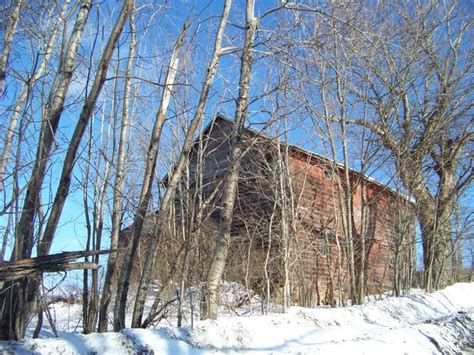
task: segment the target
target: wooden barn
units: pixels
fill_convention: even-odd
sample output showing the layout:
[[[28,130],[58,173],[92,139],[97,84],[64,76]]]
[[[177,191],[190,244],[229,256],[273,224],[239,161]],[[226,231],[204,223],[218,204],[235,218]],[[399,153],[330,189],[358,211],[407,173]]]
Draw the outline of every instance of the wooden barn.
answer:
[[[344,189],[341,185],[343,169],[332,161],[294,146],[283,145],[278,141],[248,129],[242,139],[246,152],[242,160],[237,198],[232,229],[232,244],[225,277],[230,280],[242,283],[257,291],[264,292],[266,288],[276,297],[281,294],[283,266],[286,261],[289,272],[290,287],[293,302],[300,305],[331,304],[348,292],[347,243],[345,239],[341,220],[340,197],[344,200]],[[415,219],[410,210],[411,203],[404,197],[381,184],[356,172],[350,171],[352,198],[352,213],[354,260],[356,271],[364,267],[366,294],[376,294],[397,287],[397,283],[410,282],[414,264]],[[177,197],[177,205],[183,204],[182,212],[191,204],[203,206],[207,239],[213,240],[218,227],[220,208],[220,192],[228,165],[229,137],[233,125],[232,121],[218,115],[204,130],[191,156],[186,182]]]
[[[246,153],[242,159],[232,230],[232,240],[224,278],[244,285],[253,291],[276,300],[282,297],[283,279],[289,280],[291,303],[306,306],[322,304],[337,304],[349,295],[348,243],[343,232],[341,203],[344,203],[343,168],[332,161],[294,146],[281,144],[278,140],[248,129],[242,138]],[[196,141],[184,178],[176,196],[173,215],[170,219],[170,237],[162,241],[159,253],[161,279],[166,279],[177,260],[181,260],[188,240],[194,266],[194,274],[190,284],[205,280],[219,224],[221,192],[229,161],[229,138],[233,125],[232,121],[217,115]],[[357,278],[363,268],[366,294],[377,294],[410,283],[415,261],[414,239],[415,235],[415,219],[410,210],[411,204],[408,199],[383,185],[354,171],[349,172],[352,195],[352,213],[354,262]],[[185,238],[174,235],[181,230]],[[150,232],[154,223],[149,223]]]

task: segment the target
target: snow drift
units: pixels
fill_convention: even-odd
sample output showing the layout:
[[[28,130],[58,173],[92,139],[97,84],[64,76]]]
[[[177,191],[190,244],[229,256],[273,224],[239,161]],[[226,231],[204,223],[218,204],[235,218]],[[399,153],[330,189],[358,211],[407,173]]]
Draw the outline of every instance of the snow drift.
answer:
[[[429,295],[417,289],[410,295],[398,298],[388,297],[378,300],[369,300],[365,305],[334,309],[321,307],[311,309],[292,306],[287,314],[271,314],[263,316],[222,316],[216,321],[206,321],[196,322],[194,328],[186,327],[180,329],[169,326],[161,326],[154,329],[128,329],[120,333],[111,333],[84,335],[68,332],[60,332],[60,338],[52,338],[50,333],[44,331],[42,339],[27,339],[21,342],[0,344],[0,350],[18,353],[123,354],[137,353],[174,354],[240,353],[252,354],[281,353],[311,354],[315,353],[416,354],[458,353],[474,346],[474,283],[460,283]]]

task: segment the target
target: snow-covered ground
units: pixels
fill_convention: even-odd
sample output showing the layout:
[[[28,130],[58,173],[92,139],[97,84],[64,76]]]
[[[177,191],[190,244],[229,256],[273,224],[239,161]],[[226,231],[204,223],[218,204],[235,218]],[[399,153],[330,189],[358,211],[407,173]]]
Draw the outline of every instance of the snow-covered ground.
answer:
[[[161,325],[154,329],[128,329],[120,333],[81,335],[73,330],[80,331],[80,305],[55,304],[51,311],[58,321],[58,330],[67,328],[68,332],[60,331],[60,338],[54,338],[50,332],[44,331],[41,339],[27,339],[22,342],[0,344],[0,351],[11,351],[22,354],[30,353],[53,354],[59,353],[78,354],[129,354],[134,353],[179,354],[239,353],[250,354],[347,354],[424,354],[472,352],[474,347],[474,283],[460,283],[429,295],[418,290],[403,298],[385,297],[380,300],[369,300],[365,305],[333,309],[321,307],[311,309],[292,306],[287,314],[274,313],[266,315],[235,315],[243,313],[234,309],[215,321],[195,321],[193,327],[176,328],[170,325]]]

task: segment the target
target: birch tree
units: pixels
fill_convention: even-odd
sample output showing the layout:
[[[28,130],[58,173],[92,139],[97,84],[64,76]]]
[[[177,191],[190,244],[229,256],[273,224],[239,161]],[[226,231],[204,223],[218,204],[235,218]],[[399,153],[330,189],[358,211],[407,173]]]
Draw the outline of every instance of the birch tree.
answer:
[[[230,9],[231,1],[226,0],[224,5],[215,39],[213,55],[209,63],[194,116],[187,129],[185,138],[178,161],[172,173],[169,177],[169,182],[158,211],[154,231],[154,235],[149,245],[135,302],[132,323],[132,327],[140,327],[142,319],[146,295],[155,259],[155,255],[165,217],[168,213],[191,150],[196,130],[202,120],[210,89],[217,70],[219,59],[222,53],[222,42],[224,35],[224,31]],[[156,162],[156,154],[161,133],[174,79],[174,73],[177,69],[177,53],[183,39],[184,33],[181,33],[174,50],[171,59],[161,105],[157,117],[149,150],[145,180],[148,181],[148,176],[152,177],[152,171]],[[123,329],[125,322],[125,309],[128,293],[130,273],[132,265],[130,263],[121,276],[118,293],[118,299],[114,311],[114,330]],[[143,207],[138,211],[136,221],[134,221],[133,232],[128,251],[132,258],[136,255],[141,231],[135,228],[141,228],[147,211],[147,206],[139,204]],[[142,195],[144,199],[148,191],[142,188]],[[151,190],[151,179],[148,184]]]
[[[65,201],[69,192],[72,172],[75,164],[76,157],[82,138],[98,99],[105,81],[108,68],[111,59],[125,24],[130,13],[130,9],[133,4],[133,0],[127,0],[123,5],[121,10],[110,35],[101,57],[94,81],[89,94],[86,98],[76,126],[70,141],[64,162],[58,187],[53,204],[43,237],[38,246],[38,255],[44,255],[48,253],[58,224]]]
[[[24,85],[13,107],[2,151],[0,159],[0,191],[2,190],[4,175],[9,156],[13,138],[23,105],[31,92],[32,88],[44,74],[53,53],[53,47],[58,34],[66,14],[68,8],[70,4],[70,0],[66,0],[62,7],[57,20],[53,25],[53,29],[47,42],[44,47],[44,55],[37,69]],[[1,84],[0,82],[0,94],[1,92]],[[21,3],[21,0],[16,2]]]
[[[69,39],[65,56],[59,66],[59,70],[49,96],[46,110],[46,114],[42,122],[38,149],[34,167],[29,181],[18,230],[16,233],[15,248],[13,254],[14,259],[22,257],[29,257],[33,246],[33,228],[35,214],[44,177],[44,174],[61,116],[64,107],[64,103],[74,70],[74,64],[84,28],[90,12],[91,2],[87,0],[83,0],[79,9],[75,25]]]
[[[3,43],[3,48],[0,54],[0,95],[3,95],[4,90],[4,86],[7,68],[13,40],[17,25],[20,15],[20,11],[22,4],[22,0],[16,0],[12,3],[12,7],[11,11],[6,28]]]
[[[473,88],[469,81],[472,76],[472,21],[463,14],[464,9],[463,2],[449,1],[441,5],[430,2],[419,3],[415,6],[403,1],[395,3],[393,7],[383,6],[373,13],[374,18],[384,14],[383,31],[375,40],[376,45],[365,55],[360,55],[360,66],[369,72],[369,76],[356,72],[360,80],[369,80],[370,94],[368,100],[374,120],[354,120],[350,123],[359,125],[373,132],[393,158],[397,172],[404,186],[416,200],[416,212],[421,229],[423,251],[424,287],[429,291],[444,287],[451,282],[451,264],[453,233],[453,218],[457,196],[461,195],[473,180],[472,161],[472,143],[474,139],[472,131],[472,97]]]
[[[34,219],[39,207],[39,199],[46,166],[64,105],[67,91],[74,68],[74,57],[80,42],[80,35],[84,28],[90,9],[91,3],[87,1],[82,1],[76,23],[72,31],[68,47],[72,53],[66,52],[65,62],[60,64],[64,69],[58,77],[57,86],[50,95],[51,101],[47,117],[43,122],[37,159],[28,188],[16,241],[13,259],[30,256],[32,252]],[[44,255],[48,254],[70,186],[72,173],[76,159],[76,155],[86,127],[99,96],[105,79],[109,63],[127,18],[131,1],[127,1],[122,8],[102,55],[91,90],[87,96],[67,150],[58,187],[44,233],[38,245],[38,255]],[[20,286],[15,287],[8,291],[17,293],[13,306],[16,326],[13,338],[21,338],[24,333],[28,317],[35,299],[37,289],[33,281],[24,280]],[[10,311],[7,306],[4,311],[11,315]]]
[[[12,254],[11,260],[30,257],[32,252],[34,236],[34,222],[39,206],[41,189],[55,136],[64,106],[65,100],[74,69],[75,60],[84,28],[88,18],[91,6],[91,0],[83,0],[80,5],[74,26],[70,35],[65,54],[58,66],[57,74],[49,95],[42,123],[35,163],[27,187],[20,219],[15,235],[15,243]],[[27,280],[21,280],[19,284],[12,285],[8,284],[4,285],[5,292],[0,295],[0,303],[2,307],[2,320],[0,324],[0,339],[21,339],[24,335],[29,310],[26,303],[33,305],[33,299],[26,300],[27,294],[28,284]]]
[[[136,35],[133,10],[132,5],[129,23],[130,27],[130,44],[127,65],[125,74],[122,119],[120,129],[120,135],[118,147],[116,167],[116,174],[114,186],[112,213],[112,226],[110,247],[111,251],[107,264],[106,274],[102,290],[102,294],[100,306],[98,331],[103,332],[107,331],[107,326],[108,308],[110,303],[111,297],[112,280],[116,274],[116,260],[120,230],[121,206],[125,181],[125,169],[127,136],[129,128],[129,108],[131,89],[131,79],[135,54],[136,40]]]
[[[152,195],[152,185],[154,178],[162,130],[165,123],[168,108],[171,98],[174,82],[178,68],[179,61],[178,56],[179,50],[183,44],[185,32],[187,25],[186,23],[176,40],[169,63],[160,105],[153,128],[152,135],[148,148],[146,164],[143,181],[138,208],[135,214],[134,220],[131,231],[131,236],[125,254],[125,260],[132,260],[137,257],[138,246],[144,223],[147,216],[149,205]],[[124,328],[125,324],[125,313],[132,268],[132,263],[127,263],[120,275],[117,292],[117,299],[114,308],[114,330],[117,331]]]
[[[132,326],[140,327],[144,308],[146,295],[155,259],[154,257],[158,243],[160,239],[161,224],[168,212],[185,168],[189,158],[197,128],[199,127],[202,121],[208,99],[210,89],[217,71],[220,57],[223,54],[222,43],[232,1],[225,0],[221,14],[214,44],[213,54],[207,68],[206,76],[202,85],[200,95],[194,115],[186,131],[185,137],[178,160],[170,177],[166,191],[161,202],[160,209],[158,215],[158,222],[155,227],[155,234],[158,238],[153,238],[151,246],[148,250],[145,261],[144,269],[140,281],[135,303]]]
[[[239,84],[239,92],[235,117],[234,127],[232,131],[230,139],[231,153],[229,166],[223,191],[223,206],[221,211],[219,227],[219,233],[210,267],[208,273],[203,303],[204,309],[201,310],[201,319],[216,319],[218,311],[218,287],[224,271],[227,255],[229,248],[233,213],[240,169],[240,164],[243,148],[241,142],[247,116],[249,100],[249,94],[253,56],[254,39],[257,26],[257,19],[254,14],[254,0],[246,0],[246,24],[245,41],[242,54]]]
[[[107,188],[110,184],[111,166],[111,160],[109,146],[111,143],[111,135],[112,128],[105,113],[101,113],[99,121],[100,126],[99,131],[99,139],[98,152],[93,152],[94,132],[95,125],[94,118],[91,120],[89,133],[88,152],[85,163],[86,165],[84,175],[84,212],[86,219],[87,238],[86,241],[86,251],[93,250],[101,250],[102,238],[104,230],[104,213]],[[98,314],[99,300],[99,269],[90,270],[85,269],[83,275],[83,295],[82,299],[83,317],[83,332],[86,334],[94,332]],[[94,263],[99,264],[99,259],[96,254],[92,259]],[[113,103],[115,98],[113,93],[110,101]],[[89,186],[92,181],[92,197]],[[85,257],[85,262],[89,262],[89,257]],[[93,174],[90,173],[92,167]]]

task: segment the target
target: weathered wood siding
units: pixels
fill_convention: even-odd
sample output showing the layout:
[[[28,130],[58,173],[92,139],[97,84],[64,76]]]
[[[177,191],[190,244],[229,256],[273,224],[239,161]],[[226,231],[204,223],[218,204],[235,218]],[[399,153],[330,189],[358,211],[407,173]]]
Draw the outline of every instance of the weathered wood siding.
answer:
[[[347,296],[349,289],[348,285],[346,243],[342,227],[338,196],[340,188],[337,175],[343,176],[341,168],[329,160],[291,146],[289,159],[291,184],[295,201],[295,219],[291,239],[291,295],[293,303],[308,306],[319,304],[334,304],[339,297],[338,288]],[[281,296],[282,274],[281,234],[280,229],[281,212],[278,201],[277,142],[248,130],[243,138],[244,147],[251,147],[242,160],[232,231],[233,236],[225,274],[227,280],[241,283],[262,294],[270,287],[273,298]],[[187,175],[189,180],[183,183],[176,196],[175,210],[169,225],[185,223],[181,214],[190,204],[197,203],[194,193],[202,188],[201,201],[209,197],[216,188],[217,192],[204,214],[205,222],[192,237],[199,270],[194,271],[197,283],[205,278],[218,229],[221,206],[221,193],[229,161],[229,138],[232,128],[232,122],[218,117],[203,132],[201,141],[196,142],[191,156]],[[391,289],[394,244],[400,237],[400,222],[406,223],[407,218],[399,214],[409,203],[393,191],[356,173],[351,171],[352,200],[356,267],[360,269],[360,239],[362,206],[366,212],[366,283],[367,294],[374,294]],[[183,247],[183,239],[179,240],[170,231],[170,238],[164,239],[159,250],[161,263],[157,263],[157,274],[164,280],[179,258]],[[152,223],[148,225],[147,233],[152,235]],[[414,227],[411,234],[410,238],[414,238]],[[265,275],[270,278],[269,286]]]
[[[295,303],[306,305],[335,303],[336,289],[341,286],[348,291],[347,261],[345,253],[346,242],[342,227],[338,196],[340,189],[336,175],[342,176],[342,168],[330,161],[293,147],[290,151],[290,178],[295,198],[297,220],[295,224],[296,234],[291,244],[293,261],[291,270],[292,298]],[[263,272],[269,244],[274,248],[269,254],[270,266],[275,269],[270,272],[273,277],[272,286],[281,285],[281,268],[278,264],[280,243],[278,234],[280,214],[275,199],[275,142],[265,137],[257,137],[254,132],[248,131],[243,143],[253,145],[242,161],[238,197],[234,213],[233,231],[234,239],[233,252],[229,257],[227,276],[243,283],[242,276],[248,277],[247,284],[263,285]],[[352,171],[350,175],[353,194],[353,230],[356,259],[356,268],[360,269],[360,241],[362,208],[365,208],[366,280],[367,294],[375,294],[390,289],[393,276],[392,267],[392,245],[397,236],[398,213],[401,204],[406,203],[399,195],[379,184],[363,177]],[[232,128],[232,123],[224,119],[217,119],[214,126],[207,133],[203,145],[204,149],[205,183],[212,184],[214,179],[223,178],[227,167],[229,147],[227,138]],[[342,272],[338,273],[338,263],[342,265]]]
[[[291,155],[291,178],[297,204],[298,217],[297,226],[297,242],[293,244],[294,254],[300,256],[293,271],[294,285],[299,303],[307,304],[318,303],[332,304],[336,296],[331,288],[337,288],[339,281],[337,267],[339,261],[343,264],[342,281],[345,290],[349,289],[347,267],[344,251],[347,241],[344,237],[339,195],[344,199],[344,186],[340,185],[343,180],[343,169],[329,160],[294,149]],[[365,283],[367,294],[376,294],[391,289],[393,274],[392,254],[394,241],[401,237],[398,234],[400,219],[398,213],[410,203],[405,199],[391,190],[356,173],[351,171],[350,175],[352,195],[352,212],[353,234],[356,271],[361,269],[361,244],[362,222],[364,222],[366,261],[365,265],[366,275]],[[365,217],[362,221],[362,212],[365,208]],[[412,228],[412,239],[415,234]],[[415,223],[412,219],[408,223]]]

